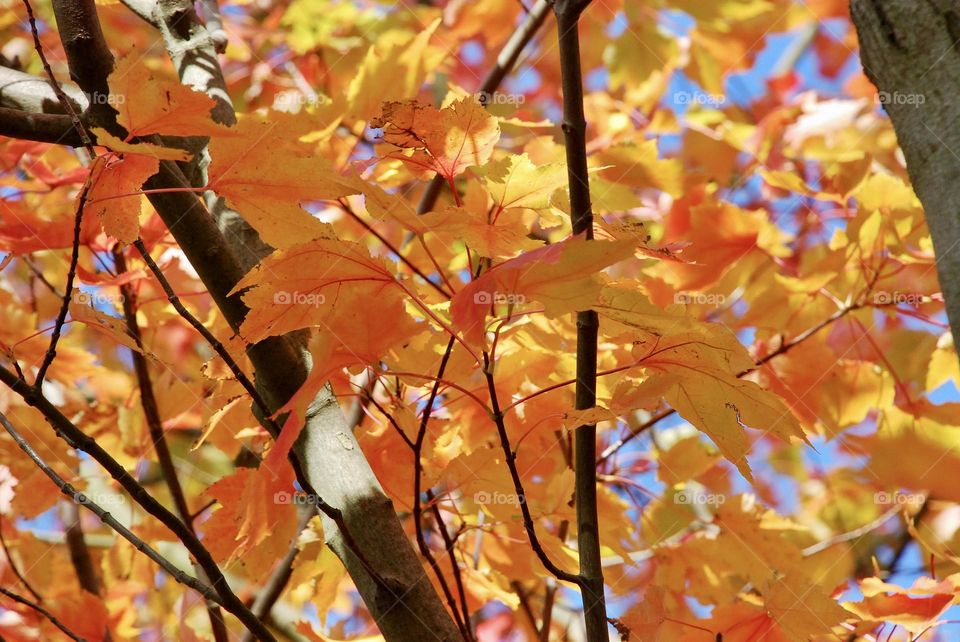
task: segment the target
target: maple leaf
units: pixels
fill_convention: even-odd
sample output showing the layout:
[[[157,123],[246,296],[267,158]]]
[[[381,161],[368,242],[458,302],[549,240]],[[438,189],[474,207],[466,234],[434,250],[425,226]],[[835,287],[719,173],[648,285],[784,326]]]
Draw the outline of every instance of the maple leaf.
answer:
[[[365,248],[355,243],[328,239],[318,239],[273,254],[254,268],[235,286],[233,293],[245,290],[242,298],[251,310],[240,329],[247,341],[255,342],[267,337],[283,334],[302,328],[319,325],[332,314],[342,289],[362,293],[371,301],[378,300],[385,305],[403,298],[403,293],[397,285],[392,272],[382,260],[373,258]]]
[[[843,607],[864,619],[879,622],[888,622],[901,626],[916,636],[933,625],[935,620],[952,604],[956,601],[960,587],[960,576],[952,575],[941,581],[926,577],[919,577],[911,587],[902,587],[884,582],[876,577],[866,578],[860,582],[860,588],[865,598],[858,602],[844,602]]]
[[[488,214],[469,207],[450,206],[440,211],[430,213],[421,217],[422,225],[440,239],[450,246],[460,242],[466,243],[470,250],[482,257],[499,258],[514,256],[520,251],[538,248],[543,243],[528,238],[529,227],[520,217],[505,213],[500,215],[496,220],[490,221]]]
[[[209,147],[212,159],[208,175],[208,188],[217,192],[259,233],[264,242],[278,249],[285,249],[310,240],[335,236],[330,227],[308,213],[298,204],[325,199],[333,199],[362,192],[364,185],[358,177],[338,175],[328,160],[317,156],[295,136],[291,136],[277,122],[257,117],[243,118],[231,131],[231,135],[212,138]],[[283,155],[283,162],[276,162],[279,155]]]
[[[297,521],[293,501],[293,475],[288,466],[271,469],[266,466],[257,469],[241,468],[231,475],[221,479],[207,488],[206,493],[221,505],[204,524],[205,540],[212,554],[222,562],[234,562],[247,567],[254,576],[267,572],[275,561],[284,554],[295,534]]]
[[[121,156],[106,156],[98,157],[91,171],[91,187],[87,196],[90,211],[100,218],[105,233],[126,244],[134,243],[139,236],[139,219],[142,197],[136,194],[147,180],[158,171],[159,165],[157,158],[135,154],[125,154]]]
[[[451,180],[471,166],[483,165],[489,159],[499,138],[500,132],[497,122],[473,96],[467,96],[442,109],[422,104],[414,100],[384,103],[381,114],[369,122],[371,127],[383,130],[383,140],[391,145],[415,151],[412,156],[398,155],[396,157],[417,167],[423,172],[435,172]]]
[[[118,123],[123,126],[131,137],[160,133],[175,136],[208,136],[221,133],[222,127],[213,122],[210,112],[216,104],[213,99],[178,82],[160,78],[144,64],[142,55],[134,50],[118,60],[108,80],[111,91],[110,102],[118,112]],[[108,99],[94,96],[95,101]]]
[[[498,161],[494,161],[483,167],[473,170],[485,178],[486,186],[498,209],[517,208],[543,209],[549,206],[552,195],[558,190],[566,188],[568,179],[566,164],[554,163],[538,166],[533,163],[527,153],[517,155],[509,155]]]
[[[573,237],[564,241],[522,254],[518,257],[495,266],[458,292],[451,302],[451,312],[455,328],[474,345],[480,345],[484,339],[486,317],[493,304],[504,302],[523,305],[535,301],[543,305],[545,314],[552,316],[589,308],[597,301],[602,283],[596,273],[606,267],[633,255],[634,247],[632,241],[589,241],[582,237]]]

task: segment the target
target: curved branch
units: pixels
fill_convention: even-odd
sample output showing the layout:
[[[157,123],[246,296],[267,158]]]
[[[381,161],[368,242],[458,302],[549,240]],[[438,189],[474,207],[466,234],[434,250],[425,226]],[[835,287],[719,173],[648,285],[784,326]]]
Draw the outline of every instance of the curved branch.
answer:
[[[43,607],[5,588],[0,587],[0,593],[14,601],[28,607],[44,617],[71,639],[77,642],[86,642],[86,640],[75,633],[67,627],[55,616]]]

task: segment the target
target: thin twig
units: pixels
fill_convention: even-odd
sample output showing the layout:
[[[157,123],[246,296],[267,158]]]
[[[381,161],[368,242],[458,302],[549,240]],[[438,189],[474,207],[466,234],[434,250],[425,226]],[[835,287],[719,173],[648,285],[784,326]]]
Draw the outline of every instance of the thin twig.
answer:
[[[560,580],[580,585],[581,577],[563,570],[550,560],[536,533],[535,526],[520,475],[516,465],[516,455],[511,446],[505,424],[503,414],[500,409],[492,368],[488,354],[484,351],[484,374],[486,379],[491,401],[493,419],[496,425],[500,443],[504,453],[505,461],[511,476],[519,505],[522,513],[523,523],[532,547],[539,560],[549,572]]]
[[[223,344],[193,315],[184,306],[169,282],[140,239],[133,244],[165,293],[168,301],[183,319],[187,321],[204,339],[224,362],[244,389],[248,393],[264,418],[270,415],[269,407],[255,386],[246,375]],[[279,430],[274,426],[274,431]]]
[[[52,89],[56,95],[65,113],[69,115],[74,127],[79,135],[91,159],[97,157],[92,145],[92,141],[71,101],[62,88],[55,76],[43,50],[32,6],[29,0],[22,0],[27,12],[35,47]]]
[[[153,387],[148,364],[143,351],[145,347],[137,318],[137,295],[132,284],[128,282],[121,284],[122,306],[127,328],[140,350],[130,349],[132,359],[140,393],[140,400],[150,435],[165,482],[173,500],[174,506],[180,518],[191,532],[196,533],[191,520],[191,513],[164,433],[163,424]],[[215,642],[228,642],[229,637],[221,610],[216,604],[208,601],[206,606]],[[114,261],[118,274],[127,273],[127,266],[123,251],[117,243],[112,250]],[[203,577],[203,572],[199,565],[196,569],[199,576]]]
[[[60,307],[55,322],[50,342],[34,382],[34,387],[40,390],[46,373],[56,356],[56,350],[68,312],[79,259],[80,241],[83,215],[88,193],[92,186],[93,171],[88,174],[80,194],[74,221],[74,227],[71,256],[66,283]]]
[[[469,640],[475,639],[470,622],[469,610],[466,597],[466,593],[458,560],[456,558],[455,550],[456,538],[451,538],[448,532],[432,490],[428,489],[426,494],[440,533],[445,545],[451,565],[458,594],[465,627]]]
[[[267,404],[222,343],[214,337],[206,327],[184,307],[159,267],[153,260],[142,241],[138,239],[134,244],[149,268],[163,288],[168,300],[178,313],[194,327],[222,359],[250,396],[255,404],[260,410],[260,421],[275,439],[281,430],[270,417],[271,413]],[[346,525],[341,511],[324,501],[309,482],[298,459],[291,450],[288,457],[297,479],[304,491],[312,495],[318,509],[326,515],[336,524],[342,535],[344,543],[364,566],[376,584],[386,589],[390,590],[373,565],[368,562]]]
[[[798,335],[792,340],[788,342],[782,342],[779,347],[756,361],[755,367],[738,373],[737,378],[742,377],[775,358],[785,353],[851,312],[863,307],[859,302],[842,308],[819,323]],[[664,419],[676,413],[672,408],[660,412],[650,418],[642,424],[634,429],[626,436],[607,446],[596,461],[598,467],[602,465],[628,443]]]
[[[5,588],[0,587],[0,592],[8,598],[33,610],[44,617],[71,639],[80,642],[86,642],[86,639],[81,637],[72,631],[55,616],[42,606],[27,599]]]
[[[38,603],[43,603],[43,598],[31,585],[20,571],[13,558],[9,549],[2,531],[2,517],[0,517],[0,542],[9,566],[11,570],[21,583],[28,590]]]
[[[299,534],[308,526],[310,520],[316,513],[312,506],[302,513],[294,538],[284,557],[279,561],[270,577],[258,593],[251,607],[251,611],[259,618],[263,619],[269,616],[271,610],[282,594],[293,573],[293,565],[299,552],[298,543]],[[241,642],[250,642],[252,638],[249,631],[244,633]]]
[[[175,534],[207,574],[220,599],[216,601],[233,614],[246,626],[263,639],[273,641],[274,637],[260,620],[254,617],[239,598],[231,590],[222,572],[210,553],[189,528],[155,498],[118,462],[91,437],[81,430],[33,386],[28,386],[18,379],[15,374],[0,367],[0,380],[23,399],[28,405],[38,410],[61,438],[74,448],[85,452],[102,466],[141,507]]]
[[[213,588],[186,574],[139,537],[135,535],[109,513],[80,491],[76,489],[51,468],[13,426],[5,415],[0,411],[0,423],[21,449],[37,466],[45,474],[57,485],[61,492],[77,505],[83,505],[137,549],[159,565],[165,571],[178,582],[192,588],[209,599],[219,603],[221,599]]]
[[[477,92],[483,96],[491,94],[497,90],[505,77],[514,67],[521,54],[545,21],[550,9],[550,3],[546,0],[538,0],[522,22],[512,34],[497,57],[496,64],[489,70]],[[445,183],[444,178],[438,173],[427,186],[417,206],[417,214],[424,214],[432,210]]]
[[[460,612],[449,585],[429,547],[425,539],[422,524],[421,486],[422,482],[422,466],[421,462],[422,448],[435,401],[439,390],[440,382],[450,358],[455,341],[451,336],[441,360],[431,393],[423,412],[415,441],[413,446],[414,468],[414,492],[413,519],[418,547],[422,555],[428,562],[436,576],[462,636],[466,641],[471,639],[469,631]]]

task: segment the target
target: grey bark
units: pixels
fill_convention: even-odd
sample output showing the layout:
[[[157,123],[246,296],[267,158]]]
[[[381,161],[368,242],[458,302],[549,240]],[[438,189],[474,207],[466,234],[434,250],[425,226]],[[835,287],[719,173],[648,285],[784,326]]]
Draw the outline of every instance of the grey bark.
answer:
[[[861,58],[866,75],[878,88],[904,154],[912,185],[923,206],[934,246],[938,273],[955,346],[960,346],[960,125],[960,5],[954,0],[851,0],[851,12],[861,45]]]
[[[456,627],[429,580],[384,491],[354,437],[330,388],[326,386],[308,408],[305,428],[293,449],[310,483],[328,503],[342,511],[345,523],[365,556],[390,586],[390,591],[378,586],[359,560],[348,551],[341,534],[331,519],[323,516],[327,542],[344,563],[383,634],[390,640],[438,639],[455,640],[459,638]],[[216,99],[213,118],[225,124],[232,124],[236,119],[219,65],[213,41],[188,0],[159,0],[152,11],[153,22],[159,29],[182,82]],[[279,407],[297,391],[312,367],[310,354],[297,337],[267,341],[250,352],[257,372],[257,383],[275,407]],[[204,198],[226,246],[217,263],[232,262],[230,273],[243,274],[271,251],[240,215],[228,208],[215,194],[207,193]],[[197,165],[184,167],[194,185],[204,185],[209,156],[204,145],[198,145]],[[228,317],[236,329],[246,311],[238,309]],[[183,239],[173,232],[193,265],[198,266]],[[180,207],[164,208],[179,217]],[[218,292],[225,303],[228,289]],[[195,227],[186,233],[195,235]]]

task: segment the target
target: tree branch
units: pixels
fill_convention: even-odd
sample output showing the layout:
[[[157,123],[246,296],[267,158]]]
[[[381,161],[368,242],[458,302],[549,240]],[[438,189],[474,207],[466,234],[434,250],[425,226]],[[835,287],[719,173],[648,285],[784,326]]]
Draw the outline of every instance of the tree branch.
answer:
[[[232,591],[218,566],[208,551],[184,523],[162,505],[92,438],[85,434],[44,397],[36,387],[30,386],[4,368],[0,368],[0,381],[6,384],[30,406],[38,410],[59,436],[74,448],[85,452],[101,465],[140,506],[175,534],[211,579],[213,587],[221,598],[217,601],[262,639],[273,640],[273,636],[259,620],[255,618]],[[10,432],[12,427],[3,426]]]
[[[87,642],[75,633],[67,627],[55,616],[39,604],[33,602],[5,588],[0,587],[0,593],[14,601],[28,607],[44,617],[71,639],[77,642]]]
[[[181,520],[192,533],[196,535],[191,518],[192,514],[187,503],[166,439],[158,406],[146,358],[143,352],[144,346],[142,334],[137,319],[137,302],[136,293],[131,283],[127,282],[120,285],[123,312],[127,328],[140,350],[130,349],[132,359],[140,393],[141,407],[144,413],[149,432],[165,482],[173,500],[174,506]],[[208,601],[206,606],[215,642],[228,642],[229,637],[222,613],[216,604]],[[123,274],[127,272],[126,260],[118,243],[112,252],[118,274]],[[202,568],[197,566],[195,570],[200,577],[205,579]]]
[[[960,220],[955,205],[960,199],[960,130],[957,126],[960,110],[955,97],[960,90],[960,80],[956,72],[960,59],[957,42],[960,37],[960,13],[952,0],[850,0],[850,13],[858,35],[864,72],[879,90],[883,108],[888,113],[904,156],[912,187],[921,201],[935,251],[937,269],[954,344],[960,347]]]
[[[573,235],[583,234],[587,240],[593,239],[593,216],[591,207],[586,145],[586,127],[583,102],[583,86],[578,29],[580,15],[590,0],[557,0],[554,6],[558,27],[563,105],[563,121]],[[574,432],[575,499],[581,586],[588,642],[608,640],[608,634],[598,520],[596,466],[596,424],[578,426]],[[596,406],[597,359],[599,320],[595,310],[577,311],[577,336],[575,408],[582,411]]]
[[[11,108],[0,107],[0,136],[48,143],[68,145],[72,147],[78,147],[85,146],[84,142],[75,128],[69,116],[54,114],[38,114]]]
[[[115,519],[112,515],[75,488],[56,473],[39,455],[14,427],[4,414],[0,411],[0,423],[21,449],[58,487],[76,505],[82,505],[98,516],[106,524],[140,551],[160,566],[166,572],[178,582],[192,588],[208,599],[221,604],[223,599],[213,588],[186,574],[158,552]],[[262,639],[272,639],[271,636]]]
[[[499,439],[505,458],[505,462],[509,470],[523,518],[523,523],[532,547],[539,560],[550,573],[561,580],[577,584],[581,584],[581,577],[563,570],[550,560],[536,533],[535,526],[528,504],[520,475],[516,465],[516,455],[511,445],[500,407],[493,374],[493,369],[488,354],[484,351],[484,373],[491,399],[493,418],[497,428]]]

